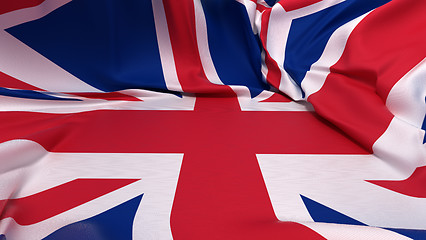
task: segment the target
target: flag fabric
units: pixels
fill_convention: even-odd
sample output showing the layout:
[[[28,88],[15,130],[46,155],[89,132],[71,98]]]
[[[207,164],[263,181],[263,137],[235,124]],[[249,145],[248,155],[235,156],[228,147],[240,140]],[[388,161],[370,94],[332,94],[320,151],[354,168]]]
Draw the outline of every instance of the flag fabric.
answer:
[[[426,16],[426,2],[413,0],[179,0],[16,0],[0,3],[0,240],[56,239],[174,239],[179,240],[206,239],[426,239]]]

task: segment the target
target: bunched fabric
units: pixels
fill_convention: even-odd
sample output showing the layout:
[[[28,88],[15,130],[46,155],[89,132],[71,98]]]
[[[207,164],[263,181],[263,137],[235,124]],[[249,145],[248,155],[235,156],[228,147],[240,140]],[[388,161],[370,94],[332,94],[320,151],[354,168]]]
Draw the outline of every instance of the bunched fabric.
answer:
[[[211,240],[216,239],[363,239],[426,239],[426,16],[426,2],[417,0],[178,0],[15,0],[0,3],[0,240],[135,239]]]

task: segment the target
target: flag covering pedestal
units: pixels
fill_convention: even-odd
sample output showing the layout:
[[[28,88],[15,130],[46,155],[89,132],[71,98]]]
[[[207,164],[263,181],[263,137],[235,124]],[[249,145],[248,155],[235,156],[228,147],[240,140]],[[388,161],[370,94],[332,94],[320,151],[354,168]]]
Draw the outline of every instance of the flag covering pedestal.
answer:
[[[425,130],[426,98],[425,63],[426,19],[423,14],[426,4],[420,2],[347,0],[299,1],[225,1],[187,0],[183,1],[155,0],[133,1],[36,0],[0,3],[0,240],[29,239],[250,239],[426,239],[426,204],[424,182],[426,159]]]

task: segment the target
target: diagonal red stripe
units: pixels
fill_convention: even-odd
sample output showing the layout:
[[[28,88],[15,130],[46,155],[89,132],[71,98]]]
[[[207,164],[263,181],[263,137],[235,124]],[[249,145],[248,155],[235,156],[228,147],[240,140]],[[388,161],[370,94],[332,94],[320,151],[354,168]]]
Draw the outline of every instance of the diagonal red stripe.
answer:
[[[118,92],[109,92],[101,93],[87,92],[84,92],[80,93],[68,93],[75,95],[87,98],[96,99],[101,99],[113,101],[113,100],[118,101],[118,100],[129,101],[143,101],[138,98],[128,95]]]
[[[2,14],[13,11],[25,8],[34,7],[44,2],[46,0],[10,0],[6,1],[2,1],[0,4],[0,14]]]
[[[15,89],[27,90],[31,90],[44,91],[41,89],[36,87],[21,81],[6,74],[2,72],[0,72],[0,87],[10,88]]]
[[[408,196],[420,198],[426,198],[426,189],[425,185],[426,181],[426,166],[424,166],[416,169],[410,177],[404,180],[399,181],[383,180],[368,180],[366,181],[379,186]]]
[[[57,215],[97,198],[108,193],[116,190],[139,180],[140,179],[77,179],[46,190],[26,197],[15,199],[8,199],[0,200],[0,220],[5,218],[12,217],[19,225],[27,225],[34,224]]]

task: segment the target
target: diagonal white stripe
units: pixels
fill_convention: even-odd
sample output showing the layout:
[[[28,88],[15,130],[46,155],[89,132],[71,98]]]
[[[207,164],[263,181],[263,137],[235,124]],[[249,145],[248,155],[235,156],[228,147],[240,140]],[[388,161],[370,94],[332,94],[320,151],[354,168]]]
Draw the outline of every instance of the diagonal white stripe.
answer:
[[[60,7],[72,1],[73,0],[46,0],[39,5],[34,7],[21,9],[3,14],[0,15],[0,29],[6,29],[20,24],[38,19],[43,17]]]
[[[0,112],[15,111],[40,112],[43,113],[73,113],[98,110],[193,110],[195,103],[195,97],[185,96],[181,98],[175,95],[144,90],[128,90],[122,92],[125,93],[129,92],[143,100],[143,101],[108,100],[100,99],[93,99],[68,95],[63,97],[79,99],[83,101],[48,100],[30,99],[4,96],[0,96]]]
[[[387,162],[373,155],[336,155],[314,154],[258,154],[257,156],[264,180],[277,218],[283,221],[313,222],[300,196],[303,195],[366,224],[372,226],[414,229],[424,229],[426,225],[426,211],[424,207],[426,203],[426,199],[410,197],[388,190],[367,182],[364,180],[403,180],[411,175],[403,173]]]
[[[61,227],[91,217],[137,196],[144,194],[134,220],[133,239],[145,239],[147,235],[155,239],[171,239],[170,216],[183,154],[122,153],[56,153],[48,152],[41,146],[33,141],[23,140],[14,140],[0,144],[0,162],[8,161],[12,158],[21,161],[21,168],[17,171],[10,171],[0,175],[0,182],[5,183],[12,188],[0,192],[3,198],[11,195],[15,198],[24,197],[73,180],[77,178],[95,178],[142,179],[137,182],[105,195],[56,216],[35,224],[27,226],[21,226],[9,218],[0,221],[0,233],[6,233],[7,239],[41,239]],[[18,155],[9,149],[10,145],[15,145],[14,149],[20,149]],[[0,171],[5,169],[0,163]],[[3,148],[1,144],[8,145]]]
[[[350,35],[355,28],[369,13],[367,13],[345,24],[336,30],[331,36],[325,47],[325,48],[319,60],[313,64],[310,69],[306,74],[301,84],[302,88],[306,94],[305,98],[307,99],[311,94],[315,93],[321,89],[324,84],[327,77],[330,72],[330,67],[336,63],[340,58],[346,46],[347,41]]]
[[[419,63],[397,82],[390,91],[386,100],[386,105],[391,112],[397,117],[406,122],[416,127],[421,128],[426,112],[426,105],[425,101],[426,93],[426,58],[425,58]]]
[[[318,223],[312,223],[302,222],[300,223],[310,228],[320,234],[328,240],[384,240],[412,240],[412,239],[392,231],[380,228],[374,227],[364,226],[348,225],[340,224]]]
[[[284,69],[283,65],[285,58],[285,54],[286,44],[291,25],[293,19],[299,18],[322,10],[329,7],[344,1],[342,0],[330,0],[328,1],[321,1],[303,8],[288,12],[279,4],[275,4],[271,11],[268,28],[266,47],[271,57],[276,61],[281,72],[281,77],[279,89],[295,100],[299,100],[302,99],[302,94],[300,88]]]
[[[0,51],[2,55],[0,59],[0,71],[5,73],[24,82],[42,89],[53,92],[101,92],[101,91],[87,84],[69,73],[55,64],[14,37],[5,31],[0,29]]]
[[[314,13],[325,9],[338,4],[347,0],[323,0],[318,2],[307,6],[302,8],[296,9],[292,11],[286,12],[289,14],[290,14],[292,19],[303,17]]]
[[[426,105],[425,101],[426,93],[426,85],[425,81],[426,73],[426,58],[416,66],[396,83],[390,92],[387,98],[386,105],[391,112],[395,115],[385,132],[380,137],[373,145],[374,154],[403,172],[410,174],[417,168],[422,166],[426,166],[426,146],[423,142],[425,131],[421,129],[422,124],[426,113]]]
[[[281,74],[281,78],[279,86],[279,90],[285,93],[290,97],[295,100],[299,100],[303,97],[301,91],[299,87],[289,75],[288,75],[283,66],[285,55],[286,44],[292,21],[292,15],[286,13],[282,6],[277,3],[272,9],[269,20],[268,25],[266,48],[270,55],[277,64],[280,70]]]

